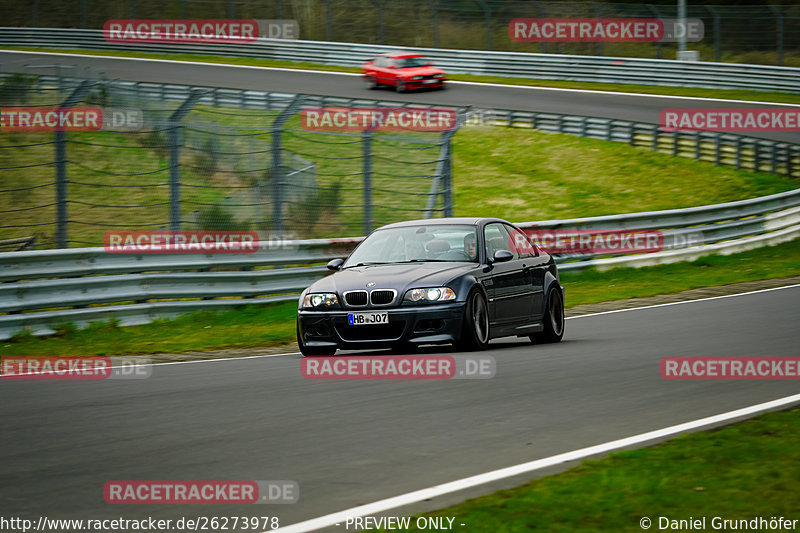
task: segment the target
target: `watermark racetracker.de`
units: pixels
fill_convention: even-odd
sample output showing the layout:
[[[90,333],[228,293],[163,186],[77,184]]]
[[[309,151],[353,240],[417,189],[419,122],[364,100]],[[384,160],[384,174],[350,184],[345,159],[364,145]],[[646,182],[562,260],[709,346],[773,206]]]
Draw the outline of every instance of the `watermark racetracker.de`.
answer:
[[[629,18],[573,18],[567,19],[545,18],[522,18],[510,20],[508,27],[508,33],[510,40],[518,42],[610,42],[625,43],[648,42],[678,42],[683,39],[687,42],[700,42],[704,36],[704,25],[702,19],[683,19]]]
[[[666,380],[800,380],[800,357],[734,357],[664,357],[660,362],[660,373],[662,378]]]
[[[486,355],[457,356],[445,355],[432,355],[430,356],[356,356],[306,357],[301,362],[301,375],[308,379],[400,379],[421,380],[444,379],[490,379],[496,375],[496,362],[494,357]]]
[[[112,480],[105,483],[103,493],[105,501],[110,504],[293,504],[299,500],[299,485],[296,481],[284,480]]]
[[[443,107],[415,108],[411,107],[306,107],[301,112],[301,125],[304,130],[337,132],[346,131],[432,131],[437,132],[453,130],[457,125],[457,115],[455,109]]]
[[[152,366],[147,358],[139,357],[116,357],[112,358],[105,356],[3,356],[0,360],[0,379],[43,379],[47,380],[68,379],[140,379],[149,378],[152,374]]]
[[[660,111],[659,124],[662,130],[670,132],[762,132],[800,132],[800,110],[793,108],[768,108],[667,108]]]

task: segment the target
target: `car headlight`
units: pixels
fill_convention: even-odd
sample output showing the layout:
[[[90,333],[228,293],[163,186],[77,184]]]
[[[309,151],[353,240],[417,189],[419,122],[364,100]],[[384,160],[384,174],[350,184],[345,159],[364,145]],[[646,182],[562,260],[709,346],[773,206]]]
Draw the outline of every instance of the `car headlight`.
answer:
[[[442,78],[445,76],[442,74],[438,74],[434,75],[434,78]]]
[[[432,302],[456,300],[456,293],[450,287],[437,287],[435,288],[417,288],[407,291],[405,298],[406,301],[415,302]]]
[[[414,80],[419,80],[423,79],[423,76],[415,76],[410,79]]]
[[[303,302],[303,308],[320,309],[325,309],[334,307],[338,307],[339,303],[336,293],[310,293],[305,296]]]

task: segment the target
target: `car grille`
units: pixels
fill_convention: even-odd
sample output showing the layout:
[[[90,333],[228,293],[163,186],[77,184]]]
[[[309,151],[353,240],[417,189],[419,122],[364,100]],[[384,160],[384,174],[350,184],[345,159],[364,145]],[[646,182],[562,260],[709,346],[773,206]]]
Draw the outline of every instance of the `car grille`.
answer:
[[[401,337],[405,328],[405,321],[401,320],[399,321],[393,321],[388,324],[357,326],[351,326],[344,324],[336,324],[335,327],[341,338],[347,341],[365,341],[369,340],[380,341],[392,341]]]
[[[344,296],[345,302],[350,306],[366,306],[368,302],[368,296],[367,291],[363,290],[359,291],[353,291],[345,293]]]
[[[392,303],[395,297],[396,293],[394,290],[384,290],[379,289],[377,290],[373,290],[370,294],[370,300],[373,305],[387,305]]]

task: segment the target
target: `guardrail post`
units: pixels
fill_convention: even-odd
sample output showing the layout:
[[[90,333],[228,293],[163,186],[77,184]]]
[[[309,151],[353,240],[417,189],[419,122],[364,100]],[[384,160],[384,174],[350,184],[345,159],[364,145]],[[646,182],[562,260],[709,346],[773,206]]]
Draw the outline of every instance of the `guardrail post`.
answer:
[[[777,143],[773,141],[771,145],[771,156],[770,167],[772,173],[777,173]]]
[[[701,149],[702,141],[701,134],[699,131],[695,133],[695,159],[700,161],[701,157]]]
[[[784,52],[783,48],[784,40],[784,33],[783,14],[778,7],[771,5],[769,7],[776,17],[776,45],[778,60],[778,65],[783,66],[784,64]]]
[[[305,99],[305,95],[296,95],[293,99],[276,118],[273,123],[271,129],[272,138],[271,141],[271,157],[270,180],[272,188],[273,219],[272,230],[282,235],[283,230],[283,170],[281,160],[281,136],[283,127],[286,122],[298,109],[302,104]]]
[[[742,138],[737,135],[735,145],[735,167],[737,170],[741,169],[741,150]]]
[[[54,138],[55,142],[56,182],[56,240],[58,248],[68,248],[68,220],[67,205],[68,199],[66,165],[67,161],[66,150],[66,131],[56,129]],[[60,108],[71,108],[85,97],[92,85],[89,81],[85,80],[60,104]]]
[[[191,91],[190,95],[168,119],[168,141],[170,156],[169,174],[170,178],[170,230],[179,232],[181,225],[180,194],[180,153],[181,137],[180,124],[185,115],[190,111],[197,101],[206,91],[196,89]]]
[[[371,185],[372,163],[372,152],[371,148],[372,140],[372,132],[367,130],[363,132],[362,136],[363,156],[363,171],[364,177],[363,184],[364,188],[363,195],[364,206],[363,219],[363,229],[364,235],[368,235],[372,230],[372,204]]]
[[[719,166],[721,163],[721,134],[716,132],[715,137],[715,158],[714,156],[715,165]]]

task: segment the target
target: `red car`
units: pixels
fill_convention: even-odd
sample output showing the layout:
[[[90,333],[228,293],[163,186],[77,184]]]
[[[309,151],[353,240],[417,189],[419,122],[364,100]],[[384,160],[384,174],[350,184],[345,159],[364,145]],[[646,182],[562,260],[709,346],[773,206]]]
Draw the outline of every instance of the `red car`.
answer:
[[[380,86],[392,86],[399,92],[416,89],[438,88],[444,89],[445,75],[443,71],[432,66],[432,63],[420,54],[395,52],[382,54],[363,64],[363,71],[365,80],[370,88],[374,89]]]

